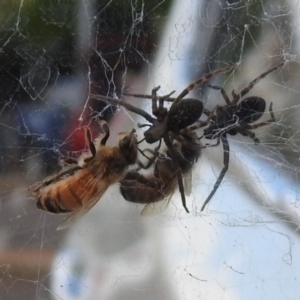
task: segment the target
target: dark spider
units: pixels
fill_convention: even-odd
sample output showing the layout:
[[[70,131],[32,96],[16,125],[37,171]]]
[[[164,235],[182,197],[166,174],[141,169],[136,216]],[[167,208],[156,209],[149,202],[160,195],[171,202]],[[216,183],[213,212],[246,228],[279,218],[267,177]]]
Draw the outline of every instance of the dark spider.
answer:
[[[256,144],[260,143],[259,139],[255,137],[255,135],[251,130],[267,125],[275,121],[275,117],[272,110],[272,101],[270,104],[269,111],[271,116],[270,120],[251,125],[249,124],[258,120],[259,120],[265,111],[266,106],[266,102],[263,98],[255,96],[247,97],[238,104],[239,100],[248,93],[259,80],[265,77],[272,72],[281,67],[283,63],[278,65],[263,73],[249,83],[249,85],[243,89],[237,94],[232,90],[232,100],[230,100],[223,88],[217,86],[207,85],[215,90],[220,90],[223,97],[226,103],[224,106],[218,106],[212,111],[209,126],[203,130],[203,136],[207,139],[217,139],[217,143],[209,146],[217,146],[222,140],[224,156],[223,158],[224,166],[215,184],[213,189],[205,201],[201,209],[202,212],[217,190],[224,177],[229,165],[229,150],[230,152],[227,136],[227,134],[231,135],[235,135],[238,133],[251,138],[254,142]],[[184,130],[192,130],[197,128],[197,125],[192,126]],[[210,114],[207,110],[203,113]]]
[[[182,175],[179,164],[176,158],[176,152],[170,138],[169,133],[173,132],[173,137],[177,138],[181,141],[179,134],[179,131],[193,124],[198,120],[198,126],[198,127],[202,127],[208,124],[208,121],[199,121],[199,119],[203,111],[203,103],[197,99],[183,99],[191,90],[205,82],[212,77],[220,73],[226,72],[234,68],[236,65],[225,67],[225,68],[214,71],[205,75],[191,84],[180,93],[174,100],[169,110],[164,107],[164,101],[167,101],[174,92],[174,91],[167,95],[160,97],[156,94],[160,87],[160,85],[152,90],[152,95],[143,95],[125,94],[131,96],[152,99],[152,112],[156,119],[143,110],[133,106],[126,102],[108,97],[98,95],[90,94],[90,97],[110,103],[123,106],[128,110],[137,114],[145,118],[152,125],[139,125],[139,127],[149,126],[149,129],[144,132],[144,136],[147,143],[152,144],[163,139],[169,150],[169,155],[172,161],[177,178],[183,206],[187,212],[189,212],[186,205]],[[157,107],[157,101],[159,101],[159,105]]]

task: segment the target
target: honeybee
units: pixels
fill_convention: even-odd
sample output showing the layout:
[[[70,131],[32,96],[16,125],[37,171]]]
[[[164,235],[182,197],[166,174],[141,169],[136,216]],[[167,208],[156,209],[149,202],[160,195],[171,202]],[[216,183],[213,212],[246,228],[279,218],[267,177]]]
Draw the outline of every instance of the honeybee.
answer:
[[[142,215],[147,216],[163,211],[167,208],[172,197],[178,186],[177,175],[169,154],[169,150],[165,149],[163,153],[156,154],[152,149],[145,149],[144,152],[147,151],[157,156],[155,162],[153,174],[147,175],[145,176],[137,171],[130,171],[124,176],[120,182],[120,191],[125,200],[136,203],[146,204],[141,213]],[[191,192],[192,169],[195,163],[199,158],[201,150],[201,146],[195,143],[198,137],[195,132],[190,132],[183,135],[184,138],[182,142],[175,142],[173,145],[176,151],[176,157],[180,166],[180,170],[183,174],[185,195],[189,196]]]
[[[87,213],[98,201],[110,185],[114,184],[120,180],[129,165],[133,165],[137,160],[138,147],[134,129],[129,133],[121,133],[119,139],[117,146],[113,147],[105,146],[110,134],[108,125],[105,121],[97,120],[105,134],[103,138],[95,141],[98,145],[96,147],[92,139],[90,128],[85,127],[85,136],[90,152],[82,155],[78,160],[71,158],[62,158],[61,161],[67,167],[57,174],[31,186],[27,189],[37,197],[37,208],[53,213],[72,213],[57,229],[60,230],[69,226],[80,217]]]

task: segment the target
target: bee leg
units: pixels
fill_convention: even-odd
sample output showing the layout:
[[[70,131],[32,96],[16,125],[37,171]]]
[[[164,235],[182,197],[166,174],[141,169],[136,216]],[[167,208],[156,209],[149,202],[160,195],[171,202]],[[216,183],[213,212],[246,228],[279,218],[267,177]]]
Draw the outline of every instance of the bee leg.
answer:
[[[136,163],[138,166],[139,167],[135,170],[138,171],[141,169],[147,169],[151,167],[154,162],[156,158],[157,157],[150,158],[146,157],[149,159],[147,163],[145,164],[139,160],[138,159]]]
[[[142,169],[148,169],[155,161],[159,154],[159,150],[161,146],[161,140],[160,138],[158,146],[155,148],[153,150],[148,148],[144,150],[140,150],[138,147],[138,150],[142,155],[148,159],[148,160],[147,164],[143,164],[142,162],[138,160],[137,163],[139,167],[137,170]],[[152,157],[148,157],[144,152],[146,152],[146,151],[152,154]]]
[[[75,165],[79,164],[77,163],[79,162],[75,159],[70,157],[62,156],[61,156],[58,161],[59,164],[64,167]]]
[[[97,118],[97,121],[101,128],[101,129],[105,134],[105,135],[100,141],[100,145],[105,145],[110,135],[110,132],[109,127],[106,121],[102,120],[99,118]]]
[[[151,158],[145,154],[146,150],[150,150],[148,149],[142,150],[138,148],[138,150],[143,156],[149,160],[153,159]]]
[[[85,131],[86,144],[87,144],[89,148],[93,158],[94,156],[95,158],[96,152],[96,148],[92,140],[92,137],[91,132],[89,128],[89,127],[85,126],[87,127],[84,127]]]
[[[161,191],[163,191],[164,183],[162,179],[161,178],[159,171],[157,167],[157,165],[155,165],[154,172],[154,176],[156,180],[156,184],[158,189]],[[175,174],[174,176],[176,176]]]

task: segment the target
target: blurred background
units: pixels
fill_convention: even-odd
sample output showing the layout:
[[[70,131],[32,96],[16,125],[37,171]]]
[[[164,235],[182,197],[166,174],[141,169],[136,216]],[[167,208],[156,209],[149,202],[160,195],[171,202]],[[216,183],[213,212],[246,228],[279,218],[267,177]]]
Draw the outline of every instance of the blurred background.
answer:
[[[296,0],[280,1],[206,1],[202,0],[144,1],[105,1],[4,1],[1,6],[0,19],[0,175],[0,299],[81,299],[103,299],[108,300],[131,299],[298,299],[300,292],[300,242],[299,127],[300,106],[298,85],[300,42],[300,6]],[[98,114],[109,122],[111,130],[110,145],[114,145],[118,131],[132,130],[142,119],[124,110],[89,98],[89,93],[120,97],[123,91],[149,94],[154,86],[161,85],[160,95],[175,90],[179,93],[191,82],[212,70],[236,63],[237,67],[230,73],[213,78],[209,83],[223,86],[230,96],[233,89],[239,91],[258,75],[281,62],[285,65],[259,82],[249,94],[265,98],[268,107],[272,101],[276,123],[254,130],[262,144],[254,145],[252,140],[241,136],[229,137],[230,151],[230,165],[223,182],[203,213],[200,208],[210,192],[223,165],[223,145],[203,150],[200,159],[193,172],[192,195],[186,200],[191,214],[186,213],[182,207],[180,197],[176,194],[165,212],[147,219],[139,214],[144,206],[126,202],[120,195],[118,185],[111,187],[93,209],[76,224],[64,231],[55,231],[65,217],[49,214],[36,208],[35,199],[26,191],[29,185],[59,171],[58,159],[61,154],[77,158],[86,148],[81,126],[89,124],[95,138],[99,128],[90,119]],[[209,110],[224,102],[220,92],[208,88],[206,84],[190,93],[203,101]],[[151,100],[121,98],[151,113]],[[262,119],[267,121],[270,117],[267,110]],[[144,133],[140,128],[137,132],[141,138]]]

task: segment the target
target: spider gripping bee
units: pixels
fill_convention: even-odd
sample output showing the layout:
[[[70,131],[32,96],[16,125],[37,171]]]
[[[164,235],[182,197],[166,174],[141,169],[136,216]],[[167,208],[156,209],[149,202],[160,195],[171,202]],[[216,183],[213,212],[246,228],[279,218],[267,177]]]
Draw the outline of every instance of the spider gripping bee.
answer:
[[[90,154],[84,154],[77,160],[70,158],[61,158],[62,162],[68,166],[56,175],[35,184],[29,187],[29,191],[35,195],[37,199],[37,208],[56,214],[61,213],[72,213],[58,228],[58,230],[63,229],[69,226],[76,220],[88,212],[97,202],[105,192],[109,186],[119,181],[122,177],[128,166],[136,163],[138,150],[136,137],[133,129],[130,133],[120,133],[118,145],[114,147],[105,146],[110,134],[108,126],[106,122],[97,120],[105,134],[97,146],[93,143],[89,127],[85,127],[85,132],[86,142],[90,150]]]
[[[218,74],[229,71],[237,65],[233,65],[222,69],[216,70],[205,75],[191,84],[186,88],[175,98],[170,98],[174,91],[167,95],[160,97],[157,96],[157,91],[159,90],[160,86],[153,88],[151,96],[147,95],[125,94],[123,95],[152,99],[152,114],[156,117],[153,117],[145,111],[120,100],[98,95],[90,94],[90,97],[96,99],[108,102],[109,103],[122,106],[128,110],[137,114],[145,118],[150,124],[143,124],[138,127],[150,126],[144,133],[144,136],[147,143],[152,144],[159,141],[159,148],[162,139],[164,141],[168,149],[168,154],[174,168],[182,201],[183,206],[188,213],[189,211],[186,205],[182,175],[174,146],[170,139],[170,133],[172,137],[180,141],[184,140],[180,134],[181,130],[193,124],[198,121],[203,111],[203,103],[197,99],[183,99],[191,90],[207,81],[212,77]],[[173,102],[169,110],[164,107],[164,101],[171,101]],[[201,121],[201,127],[207,125],[209,121]],[[159,104],[157,107],[157,100]]]
[[[142,211],[142,215],[150,215],[153,213],[164,210],[168,205],[174,192],[178,187],[175,169],[170,158],[170,154],[167,147],[164,152],[158,154],[157,150],[145,149],[144,151],[150,152],[155,158],[154,172],[149,175],[143,175],[137,171],[129,171],[120,182],[120,191],[125,200],[136,203],[146,204]],[[184,140],[186,143],[177,142],[173,144],[176,154],[176,158],[179,164],[184,180],[184,188],[186,196],[190,195],[191,191],[192,168],[199,157],[201,148],[199,146],[196,142],[198,138],[195,132],[190,132],[183,135]],[[196,146],[194,147],[190,147],[191,144]]]

